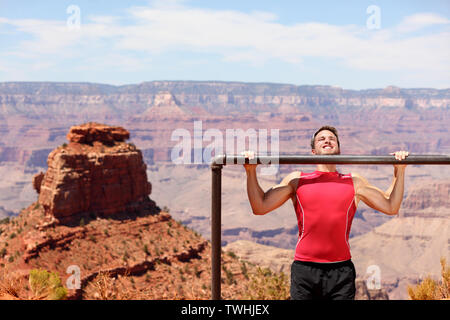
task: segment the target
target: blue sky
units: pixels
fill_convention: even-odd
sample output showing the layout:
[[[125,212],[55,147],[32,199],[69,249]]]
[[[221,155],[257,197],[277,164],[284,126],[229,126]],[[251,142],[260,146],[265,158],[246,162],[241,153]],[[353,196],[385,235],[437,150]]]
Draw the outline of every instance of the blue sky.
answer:
[[[248,1],[163,0],[149,1],[0,1],[0,81],[76,81],[106,83],[119,85],[156,80],[208,80],[333,85],[349,89],[382,88],[388,86],[450,88],[450,1]]]

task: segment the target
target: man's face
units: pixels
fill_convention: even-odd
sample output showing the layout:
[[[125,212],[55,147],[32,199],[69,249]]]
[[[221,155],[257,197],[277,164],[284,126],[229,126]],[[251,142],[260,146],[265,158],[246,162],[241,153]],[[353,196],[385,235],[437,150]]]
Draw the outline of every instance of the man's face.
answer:
[[[316,155],[333,155],[340,154],[340,150],[338,144],[336,136],[331,131],[327,130],[321,130],[316,136],[314,140],[315,149],[312,150],[312,153]]]

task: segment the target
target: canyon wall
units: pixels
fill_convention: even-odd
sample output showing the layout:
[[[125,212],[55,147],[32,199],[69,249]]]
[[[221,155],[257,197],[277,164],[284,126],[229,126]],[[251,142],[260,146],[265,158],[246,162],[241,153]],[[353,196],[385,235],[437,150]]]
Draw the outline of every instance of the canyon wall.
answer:
[[[37,199],[30,182],[37,173],[46,172],[47,178],[38,175],[34,188],[40,188],[39,202],[50,187],[60,206],[47,209],[58,217],[73,215],[63,207],[65,201],[76,199],[77,210],[94,210],[96,201],[103,202],[100,190],[117,187],[135,190],[131,182],[135,175],[117,170],[97,171],[95,162],[109,162],[119,165],[125,163],[143,177],[143,171],[153,183],[152,197],[161,207],[166,206],[174,217],[208,238],[210,230],[210,172],[207,158],[194,162],[194,124],[201,124],[201,134],[212,128],[220,133],[225,153],[238,152],[236,144],[232,150],[226,149],[226,129],[267,130],[269,153],[276,142],[272,130],[278,130],[279,154],[310,154],[309,140],[314,130],[325,124],[335,125],[339,131],[343,154],[361,154],[384,155],[403,148],[414,154],[449,154],[450,89],[404,88],[389,87],[381,89],[351,90],[328,86],[297,86],[288,84],[179,81],[155,81],[132,85],[116,86],[87,83],[0,83],[0,174],[3,178],[0,184],[0,204],[5,216],[16,213]],[[360,273],[364,274],[366,264],[378,264],[381,268],[392,297],[406,298],[401,283],[418,278],[427,267],[436,276],[439,257],[448,251],[448,236],[432,234],[447,231],[449,218],[449,166],[408,166],[404,201],[398,218],[391,218],[363,206],[358,209],[352,229],[352,251],[359,265]],[[290,202],[264,217],[254,217],[251,212],[245,190],[245,174],[242,167],[228,166],[223,171],[223,244],[244,239],[291,249],[295,246],[297,235],[295,216]],[[120,141],[114,142],[117,153],[109,153],[108,143],[83,143],[67,140],[67,132],[72,126],[93,121],[127,128],[130,142]],[[339,168],[342,172],[357,171],[378,187],[384,190],[391,184],[392,166],[348,166]],[[188,133],[192,150],[192,164],[174,164],[171,157],[172,148],[181,141],[179,137],[174,139],[172,134],[178,129]],[[281,166],[273,176],[260,177],[261,186],[266,189],[277,183],[287,174],[295,170],[314,170],[311,166]],[[65,181],[89,181],[94,193],[87,197],[82,196],[85,188],[65,189]],[[121,208],[133,195],[115,193],[116,205]],[[211,142],[201,136],[200,148],[204,151]],[[51,174],[56,168],[66,170],[64,177]],[[136,198],[145,197],[149,187],[142,187]],[[112,185],[100,185],[99,176],[112,181]],[[393,253],[403,255],[398,264],[392,262]],[[85,166],[92,167],[95,176],[85,175]],[[78,148],[84,146],[84,155]]]

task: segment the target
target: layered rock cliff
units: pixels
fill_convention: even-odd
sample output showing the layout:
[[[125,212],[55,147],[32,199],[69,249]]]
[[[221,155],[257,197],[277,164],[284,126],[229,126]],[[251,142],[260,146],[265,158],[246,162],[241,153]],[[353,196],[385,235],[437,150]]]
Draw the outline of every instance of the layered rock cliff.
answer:
[[[383,89],[349,90],[331,86],[317,86],[305,85],[299,86],[287,84],[204,81],[154,81],[133,85],[116,86],[84,83],[50,83],[46,82],[34,83],[0,83],[0,103],[3,113],[8,115],[30,112],[29,106],[34,105],[31,115],[48,114],[54,115],[70,113],[99,114],[108,110],[111,115],[140,113],[153,106],[157,106],[170,100],[177,102],[172,105],[191,107],[200,106],[207,111],[216,114],[229,114],[230,111],[259,113],[266,111],[272,112],[280,106],[335,107],[355,106],[360,107],[377,107],[382,106],[408,108],[447,108],[450,104],[450,89],[405,89],[391,86]],[[91,109],[87,106],[98,106]],[[132,106],[131,110],[125,106]]]
[[[446,125],[450,120],[450,89],[410,89],[390,87],[384,89],[350,90],[329,86],[297,86],[287,84],[191,81],[155,81],[133,85],[115,86],[85,83],[0,83],[0,118],[8,120],[0,123],[0,162],[17,162],[31,166],[43,166],[42,156],[55,142],[63,143],[66,128],[76,123],[88,121],[119,123],[126,126],[145,155],[148,163],[155,161],[170,161],[170,149],[177,143],[172,138],[173,131],[179,128],[187,129],[193,136],[193,121],[203,120],[203,130],[217,129],[223,132],[230,128],[255,129],[280,129],[280,151],[296,153],[308,152],[308,138],[314,129],[326,123],[337,126],[341,133],[346,153],[383,154],[392,152],[394,148],[403,148],[415,153],[448,152],[450,145]],[[232,149],[224,152],[233,153]]]
[[[430,181],[417,180],[410,190],[399,213],[401,217],[417,216],[427,218],[431,218],[435,217],[446,218],[450,217],[450,180]]]
[[[72,127],[67,136],[69,143],[61,146],[52,151],[48,157],[48,172],[36,175],[33,183],[34,187],[39,194],[38,202],[44,209],[47,216],[52,217],[61,223],[77,222],[84,216],[100,216],[104,217],[125,211],[153,211],[156,207],[154,202],[148,197],[151,192],[151,184],[147,181],[146,168],[141,152],[132,144],[124,142],[129,138],[129,132],[122,128],[94,123],[89,123]]]

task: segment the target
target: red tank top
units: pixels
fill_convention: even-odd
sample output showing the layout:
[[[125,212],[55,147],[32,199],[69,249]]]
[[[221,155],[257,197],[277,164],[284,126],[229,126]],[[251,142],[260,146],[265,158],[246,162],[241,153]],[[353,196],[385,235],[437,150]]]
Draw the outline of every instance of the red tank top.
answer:
[[[295,260],[327,263],[332,262],[344,261],[351,258],[348,240],[351,226],[354,215],[356,211],[356,207],[354,199],[355,193],[351,174],[342,174],[338,172],[326,172],[316,171],[312,173],[301,173],[296,193],[296,197],[297,201],[295,207],[298,222],[299,232],[299,239],[296,246],[295,255]]]

